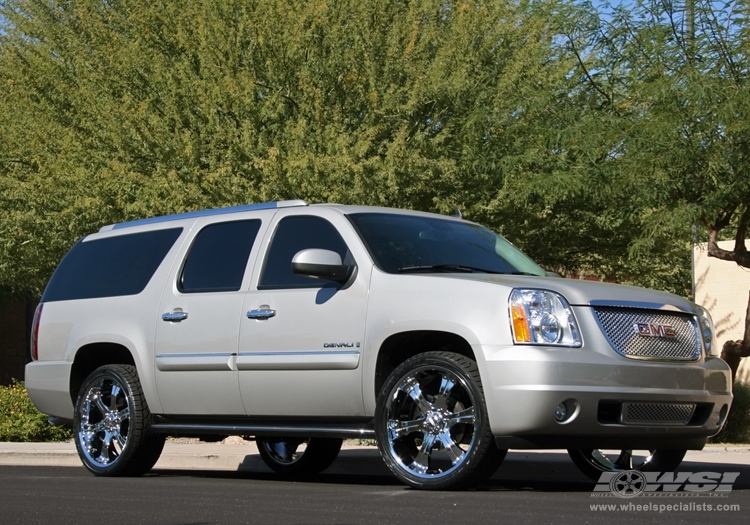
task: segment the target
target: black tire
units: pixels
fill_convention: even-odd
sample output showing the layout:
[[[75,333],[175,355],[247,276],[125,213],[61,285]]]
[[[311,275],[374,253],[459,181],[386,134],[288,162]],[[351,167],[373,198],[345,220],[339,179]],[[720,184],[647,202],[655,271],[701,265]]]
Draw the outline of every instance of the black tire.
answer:
[[[686,454],[686,450],[661,450],[643,451],[623,450],[608,454],[598,450],[585,450],[569,449],[568,453],[575,465],[587,476],[594,481],[598,481],[604,472],[622,472],[634,470],[646,472],[674,472],[679,466]]]
[[[150,470],[158,460],[164,446],[165,436],[150,432],[151,414],[148,407],[134,365],[105,365],[92,372],[84,382],[77,399],[73,424],[74,438],[79,456],[87,469],[97,476],[138,476]]]
[[[256,443],[261,457],[269,468],[286,477],[292,477],[305,476],[317,474],[328,468],[336,460],[344,440],[335,438],[312,438],[256,437]]]
[[[414,488],[432,490],[457,490],[469,488],[485,480],[498,469],[507,452],[496,447],[490,428],[479,372],[475,361],[464,356],[449,352],[429,352],[414,356],[397,367],[387,379],[379,395],[376,408],[375,427],[379,450],[386,464],[399,479]]]

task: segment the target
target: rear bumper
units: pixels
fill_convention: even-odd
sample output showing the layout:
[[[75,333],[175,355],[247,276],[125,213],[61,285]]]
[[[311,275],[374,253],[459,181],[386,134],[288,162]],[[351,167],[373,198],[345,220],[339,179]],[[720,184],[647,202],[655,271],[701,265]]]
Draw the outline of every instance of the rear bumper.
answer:
[[[504,448],[665,448],[700,449],[705,444],[706,438],[719,432],[731,405],[731,371],[722,360],[713,358],[689,363],[642,361],[625,358],[612,352],[598,352],[587,349],[528,347],[511,347],[484,347],[478,350],[484,353],[485,361],[481,364],[483,383],[492,430],[499,447]],[[640,403],[662,407],[677,404],[695,405],[695,411],[686,423],[651,421],[625,424],[619,414],[623,403]],[[559,422],[554,415],[560,403],[565,403],[567,416]]]
[[[72,363],[65,361],[36,361],[27,364],[25,368],[25,385],[30,398],[34,404],[41,412],[72,421],[74,412],[73,404],[70,393],[70,375]]]

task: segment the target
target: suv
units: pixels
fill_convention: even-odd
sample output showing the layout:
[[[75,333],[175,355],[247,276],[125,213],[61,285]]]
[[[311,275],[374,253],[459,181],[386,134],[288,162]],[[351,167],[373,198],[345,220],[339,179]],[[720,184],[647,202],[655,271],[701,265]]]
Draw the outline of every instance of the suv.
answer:
[[[254,436],[263,459],[273,470],[289,476],[321,472],[335,460],[344,438],[374,438],[387,465],[400,480],[419,489],[454,489],[472,486],[494,473],[509,448],[567,448],[576,466],[595,480],[602,472],[635,469],[673,472],[688,449],[700,449],[724,424],[732,400],[729,367],[716,356],[711,319],[705,309],[674,295],[645,289],[551,276],[507,241],[484,227],[459,218],[403,210],[285,201],[171,215],[106,226],[76,243],[53,274],[34,317],[31,362],[26,369],[26,386],[33,402],[55,422],[72,422],[77,450],[85,466],[97,476],[139,475],[155,465],[167,436],[195,436],[216,440],[228,435]],[[632,449],[648,450],[642,459]]]

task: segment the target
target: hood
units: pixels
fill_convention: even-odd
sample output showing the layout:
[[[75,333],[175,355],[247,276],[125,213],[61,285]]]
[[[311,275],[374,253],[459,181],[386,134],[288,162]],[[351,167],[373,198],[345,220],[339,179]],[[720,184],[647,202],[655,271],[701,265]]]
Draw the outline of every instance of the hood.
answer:
[[[639,287],[592,281],[551,277],[483,274],[475,274],[432,274],[430,275],[495,283],[515,288],[536,288],[550,290],[561,293],[572,306],[593,306],[597,305],[624,306],[671,310],[678,310],[691,313],[696,313],[692,302],[674,294]]]

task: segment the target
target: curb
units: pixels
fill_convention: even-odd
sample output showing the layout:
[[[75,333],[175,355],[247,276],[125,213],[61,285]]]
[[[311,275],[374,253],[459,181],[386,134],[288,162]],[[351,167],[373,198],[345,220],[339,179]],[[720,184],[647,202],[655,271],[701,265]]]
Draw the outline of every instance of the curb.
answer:
[[[255,443],[246,441],[240,444],[230,439],[229,443],[184,442],[180,440],[168,440],[163,452],[154,468],[168,470],[187,470],[270,471],[261,460]],[[45,466],[78,467],[82,466],[73,441],[58,443],[0,443],[0,465],[15,466]],[[707,447],[700,451],[688,451],[684,461],[688,463],[706,463],[740,465],[750,466],[750,446],[729,446],[718,445]],[[516,464],[528,463],[537,465],[569,462],[566,450],[511,450],[505,462]],[[346,459],[357,460],[380,461],[380,456],[376,448],[345,443],[342,450]]]
[[[154,469],[179,470],[183,469],[206,470],[252,471],[265,470],[270,471],[260,458],[257,447],[253,441],[241,444],[209,443],[189,443],[168,441]],[[78,467],[83,466],[78,456],[74,442],[70,441],[58,443],[0,443],[0,465],[13,466],[45,466]],[[344,444],[341,451],[358,451],[356,455],[364,454],[380,457],[375,447],[365,447]]]

